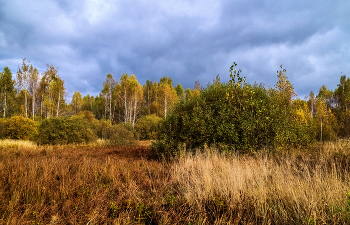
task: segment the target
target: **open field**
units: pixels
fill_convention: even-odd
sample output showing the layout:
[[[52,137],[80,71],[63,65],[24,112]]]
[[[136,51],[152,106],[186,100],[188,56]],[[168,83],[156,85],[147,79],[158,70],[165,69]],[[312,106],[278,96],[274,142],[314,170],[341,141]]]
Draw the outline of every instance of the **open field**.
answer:
[[[76,146],[72,145],[62,146],[37,146],[29,142],[0,141],[0,224],[345,224],[350,222],[350,177],[350,143],[346,140],[305,149],[278,151],[270,153],[262,152],[249,155],[223,155],[211,149],[195,155],[186,154],[169,162],[156,161],[150,158],[147,142],[135,147],[104,147],[98,144]]]

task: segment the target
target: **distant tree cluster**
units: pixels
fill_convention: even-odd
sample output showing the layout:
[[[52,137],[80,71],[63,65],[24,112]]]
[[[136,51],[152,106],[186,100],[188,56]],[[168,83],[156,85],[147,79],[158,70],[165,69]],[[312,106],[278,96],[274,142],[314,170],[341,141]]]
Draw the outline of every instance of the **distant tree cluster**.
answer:
[[[45,72],[41,73],[24,57],[22,64],[19,66],[14,80],[10,68],[6,67],[0,74],[0,117],[5,121],[13,117],[33,120],[42,125],[37,124],[39,131],[42,130],[44,125],[53,128],[50,130],[57,132],[61,129],[71,134],[68,128],[69,124],[82,125],[79,122],[63,119],[68,117],[91,114],[94,120],[90,119],[89,123],[94,125],[90,128],[95,131],[96,137],[105,138],[109,138],[114,135],[102,135],[116,129],[110,127],[121,123],[126,124],[130,124],[134,137],[143,139],[156,138],[158,123],[171,112],[173,107],[178,101],[190,98],[200,91],[197,86],[194,90],[188,89],[185,92],[180,83],[174,88],[171,77],[162,77],[159,82],[154,82],[147,80],[145,85],[141,86],[134,75],[123,74],[118,81],[110,74],[107,75],[100,94],[96,96],[82,96],[80,92],[75,91],[69,104],[66,99],[68,96],[64,82],[60,77],[58,73],[58,69],[49,64]],[[72,140],[65,139],[66,134],[61,133],[51,135],[47,134],[47,139],[51,139],[51,143],[60,143],[81,142],[94,139],[90,134],[84,135],[92,138],[79,138]],[[8,138],[13,136],[7,134],[8,127],[9,122],[2,122],[3,132],[2,138]],[[18,136],[19,139],[29,139],[28,135],[24,137]],[[63,122],[62,127],[58,127],[58,121]],[[98,126],[96,121],[105,121]],[[41,143],[45,143],[48,141],[42,140],[37,141]],[[102,128],[108,130],[103,132],[99,131]],[[108,122],[110,126],[101,125]],[[56,123],[57,127],[53,127]]]
[[[36,120],[54,117],[76,115],[85,110],[93,113],[97,119],[101,119],[108,120],[111,124],[123,122],[128,122],[135,125],[137,119],[143,116],[154,114],[160,117],[164,118],[168,115],[175,103],[187,96],[191,97],[198,89],[184,91],[183,87],[179,84],[174,88],[171,77],[162,77],[159,82],[154,82],[147,80],[145,85],[140,85],[134,75],[123,74],[118,82],[111,74],[108,74],[104,83],[100,94],[96,96],[82,96],[80,92],[75,91],[69,104],[68,105],[66,99],[68,96],[64,82],[59,76],[57,68],[51,65],[47,65],[47,69],[44,73],[40,73],[29,61],[24,58],[22,64],[18,68],[16,75],[16,79],[12,79],[12,74],[9,68],[5,67],[2,73],[0,73],[0,113],[2,118],[8,118],[18,115]]]
[[[2,118],[9,118],[13,116],[18,116],[20,115],[26,118],[30,118],[35,119],[35,117],[46,118],[65,115],[67,109],[67,105],[65,100],[67,93],[64,86],[64,82],[60,77],[57,70],[54,66],[47,66],[47,70],[43,73],[39,73],[37,69],[31,65],[29,61],[24,58],[21,66],[19,66],[17,72],[15,81],[12,78],[12,74],[9,68],[7,66],[0,74],[0,108]]]

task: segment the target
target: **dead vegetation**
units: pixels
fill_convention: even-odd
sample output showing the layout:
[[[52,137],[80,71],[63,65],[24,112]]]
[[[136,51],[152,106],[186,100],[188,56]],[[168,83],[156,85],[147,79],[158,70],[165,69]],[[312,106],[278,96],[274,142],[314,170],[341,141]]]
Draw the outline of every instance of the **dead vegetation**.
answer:
[[[350,219],[350,198],[347,194],[350,189],[350,177],[349,173],[350,157],[348,140],[318,146],[314,148],[279,152],[262,152],[250,155],[225,155],[209,149],[202,153],[184,155],[170,162],[162,162],[148,158],[148,148],[145,144],[134,147],[104,147],[99,145],[37,146],[29,142],[1,141],[0,151],[0,224],[347,224]]]

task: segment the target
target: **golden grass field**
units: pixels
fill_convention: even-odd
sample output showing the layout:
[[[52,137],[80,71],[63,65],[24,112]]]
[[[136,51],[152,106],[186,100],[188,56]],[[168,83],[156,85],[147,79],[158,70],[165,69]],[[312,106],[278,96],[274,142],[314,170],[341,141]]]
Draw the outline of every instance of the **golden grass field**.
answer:
[[[127,147],[105,147],[101,141],[88,145],[38,146],[28,141],[1,140],[0,148],[0,224],[221,224],[350,224],[350,141],[342,140],[332,143],[319,144],[310,149],[293,149],[242,155],[236,154],[224,155],[212,148],[196,154],[185,154],[169,161],[159,161],[149,157],[149,142],[142,142],[139,146]]]

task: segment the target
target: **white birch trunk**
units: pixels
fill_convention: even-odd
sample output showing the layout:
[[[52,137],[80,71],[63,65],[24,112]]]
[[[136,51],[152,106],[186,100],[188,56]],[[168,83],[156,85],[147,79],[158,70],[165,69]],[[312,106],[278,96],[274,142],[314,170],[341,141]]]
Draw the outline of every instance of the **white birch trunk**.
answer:
[[[6,85],[5,88],[5,95],[4,108],[4,115],[3,116],[5,119],[6,115],[6,106],[7,108],[6,101],[7,101],[6,96],[7,98],[6,91]]]
[[[167,99],[165,94],[165,103],[164,107],[165,113],[165,119],[167,115]]]
[[[124,119],[126,123],[127,121],[128,116],[127,111],[127,103],[126,92],[126,88],[124,88],[124,98],[125,112],[125,116],[124,114],[125,119]]]
[[[25,88],[25,115],[26,119],[28,117],[27,114],[27,93],[26,92],[27,92]]]
[[[35,107],[34,109],[35,105],[35,91],[33,91],[32,104],[32,115],[34,121]]]
[[[59,91],[58,102],[57,107],[57,111],[56,115],[58,118],[59,112],[60,98],[60,93]]]
[[[137,103],[137,95],[135,92],[135,97],[134,110],[133,115],[134,113],[133,118],[133,120],[132,123],[134,129],[134,126],[136,118]]]
[[[109,103],[110,117],[110,124],[112,124],[112,113],[111,102],[112,98],[110,93],[109,99]]]

